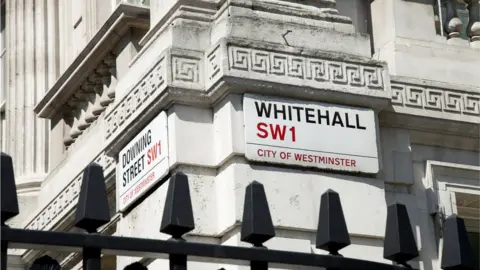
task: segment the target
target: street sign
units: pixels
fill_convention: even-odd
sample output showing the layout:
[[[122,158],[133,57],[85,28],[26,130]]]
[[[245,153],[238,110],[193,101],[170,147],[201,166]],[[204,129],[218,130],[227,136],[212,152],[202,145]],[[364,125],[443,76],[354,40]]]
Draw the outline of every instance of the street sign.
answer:
[[[140,197],[160,180],[169,173],[169,163],[167,129],[167,117],[165,112],[162,112],[153,120],[128,144],[119,152],[116,174],[117,206],[118,211],[123,211]]]
[[[369,109],[305,101],[300,101],[249,94],[244,94],[245,135],[246,143],[246,156],[248,160],[326,169],[370,173],[377,173],[379,169],[377,146],[377,131],[374,111]]]

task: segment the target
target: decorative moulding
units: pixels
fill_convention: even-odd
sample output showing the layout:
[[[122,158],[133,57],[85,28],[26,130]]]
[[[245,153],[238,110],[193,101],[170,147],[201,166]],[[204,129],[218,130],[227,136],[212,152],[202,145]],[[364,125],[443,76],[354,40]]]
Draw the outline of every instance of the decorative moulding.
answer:
[[[389,73],[385,63],[361,57],[331,52],[297,48],[281,45],[274,45],[257,42],[230,39],[232,40],[223,40],[212,50],[207,53],[208,64],[207,83],[206,88],[210,89],[223,76],[248,81],[262,81],[269,88],[267,83],[276,84],[275,94],[282,90],[277,84],[292,86],[285,90],[291,96],[295,92],[306,91],[300,89],[313,89],[319,95],[320,90],[325,90],[318,99],[336,99],[344,103],[346,99],[343,94],[358,96],[359,99],[368,95],[368,100],[376,99],[381,100],[378,104],[363,104],[370,107],[386,107],[390,98]],[[303,96],[310,99],[316,94]]]
[[[204,79],[203,52],[190,51],[174,48],[169,48],[161,54],[154,62],[153,67],[149,69],[139,82],[130,90],[126,94],[105,118],[106,126],[106,131],[105,135],[108,155],[113,156],[112,151],[113,146],[117,154],[129,137],[142,127],[153,116],[152,111],[159,112],[174,100],[180,100],[186,103],[199,103],[206,99],[200,95],[204,92]],[[148,115],[144,112],[146,108],[150,112]],[[138,119],[141,115],[141,121]]]
[[[59,222],[73,209],[78,199],[83,173],[82,169],[75,178],[70,181],[61,192],[54,197],[44,208],[34,215],[24,227],[27,229],[40,230],[50,230]],[[105,176],[107,176],[115,170],[115,160],[106,156],[102,153],[92,161],[103,166]]]
[[[472,180],[472,182],[476,182],[480,177],[480,164],[477,166],[468,165],[453,163],[430,160],[426,160],[426,167],[425,186],[428,193],[428,211],[432,214],[439,211],[439,206],[443,206],[445,202],[441,201],[439,194],[440,191],[445,191],[448,186],[461,186],[461,184],[441,181],[437,179],[442,176],[446,176],[452,179],[458,179],[460,178]]]
[[[40,118],[52,118],[56,113],[71,97],[85,79],[85,74],[90,74],[107,55],[124,34],[131,28],[149,29],[149,8],[125,3],[120,3],[107,20],[90,41],[56,82],[35,107],[34,111]]]
[[[139,81],[116,105],[106,116],[106,154],[113,157],[128,142],[129,138],[157,113],[168,108],[172,103],[193,104],[210,106],[229,93],[257,92],[266,94],[285,95],[311,100],[319,100],[343,103],[351,99],[352,105],[379,108],[388,106],[390,99],[390,77],[385,63],[353,56],[309,50],[293,49],[283,46],[260,43],[249,44],[252,48],[248,48],[246,43],[239,40],[231,41],[223,40],[206,53],[169,48],[156,59],[153,65]],[[348,100],[346,96],[356,97]]]
[[[423,80],[397,76],[392,76],[392,81],[391,85],[392,91],[392,109],[395,113],[450,120],[478,124],[480,121],[480,87],[463,86]]]

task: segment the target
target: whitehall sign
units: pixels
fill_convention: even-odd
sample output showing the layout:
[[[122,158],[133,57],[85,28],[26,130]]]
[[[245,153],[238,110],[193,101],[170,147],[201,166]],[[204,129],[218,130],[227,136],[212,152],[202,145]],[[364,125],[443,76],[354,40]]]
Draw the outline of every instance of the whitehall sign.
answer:
[[[245,94],[244,99],[245,132],[246,146],[246,158],[250,160],[282,164],[286,164],[335,170],[340,170],[354,172],[377,173],[379,169],[377,147],[375,113],[369,109],[319,103],[281,99],[249,94]]]
[[[117,204],[118,211],[124,210],[143,195],[148,190],[168,173],[169,167],[169,163],[167,129],[167,117],[165,112],[162,112],[153,120],[125,147],[119,152],[116,176]]]

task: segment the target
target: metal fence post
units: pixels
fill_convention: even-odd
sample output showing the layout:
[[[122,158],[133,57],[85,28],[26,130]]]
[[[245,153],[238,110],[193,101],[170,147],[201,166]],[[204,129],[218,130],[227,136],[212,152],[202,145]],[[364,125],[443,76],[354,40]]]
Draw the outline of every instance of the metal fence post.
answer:
[[[173,237],[169,240],[181,242],[186,241],[181,237],[186,233],[192,231],[195,227],[188,180],[187,176],[180,172],[178,172],[170,178],[161,224],[160,232],[171,235]],[[184,254],[169,254],[169,260],[170,270],[187,270],[187,256]]]
[[[316,237],[316,248],[328,251],[333,256],[341,256],[338,251],[351,244],[340,198],[338,193],[330,189],[322,194],[321,198],[318,222]],[[339,268],[329,268],[328,270],[341,269]]]
[[[12,158],[8,155],[2,152],[0,162],[1,170],[0,174],[1,184],[1,226],[7,228],[6,221],[18,215],[19,213],[19,209],[17,195],[13,165]],[[4,241],[1,241],[1,270],[7,270],[8,250],[8,242]]]
[[[275,236],[275,232],[269,208],[268,203],[263,185],[256,181],[254,181],[246,187],[243,217],[241,229],[241,240],[249,243],[253,245],[253,248],[260,248],[267,249],[263,245],[264,243]],[[268,261],[251,259],[250,265],[252,270],[264,270],[268,269]]]
[[[475,263],[473,251],[468,239],[466,228],[463,219],[455,215],[451,215],[445,220],[443,237],[444,241],[443,246],[441,264],[441,268],[445,270],[449,270],[462,269],[466,270],[475,268]]]
[[[84,230],[88,233],[92,234],[97,232],[97,229],[110,221],[110,212],[108,204],[108,197],[106,189],[103,168],[99,165],[95,163],[90,163],[84,171],[76,213],[75,222],[75,226]],[[101,250],[96,248],[83,248],[83,270],[101,270]]]
[[[402,204],[396,203],[388,206],[387,211],[386,229],[384,243],[384,258],[406,267],[411,268],[408,264],[408,261],[419,256],[419,254],[409,217],[406,206]]]

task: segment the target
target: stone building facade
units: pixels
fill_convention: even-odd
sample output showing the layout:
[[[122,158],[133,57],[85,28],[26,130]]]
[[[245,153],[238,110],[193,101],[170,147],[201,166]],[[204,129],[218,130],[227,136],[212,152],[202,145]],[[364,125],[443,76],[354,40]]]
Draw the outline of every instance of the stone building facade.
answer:
[[[473,247],[478,251],[480,224],[480,28],[479,1],[369,0],[320,0],[298,1],[276,0],[152,0],[148,1],[92,0],[2,0],[2,43],[1,148],[14,159],[21,214],[12,221],[11,226],[42,230],[71,231],[82,171],[91,161],[104,167],[113,220],[101,229],[104,234],[166,239],[159,231],[167,184],[163,183],[152,187],[125,207],[119,207],[118,196],[122,158],[118,155],[156,116],[165,115],[166,126],[160,129],[168,136],[166,169],[170,172],[182,171],[189,176],[196,229],[187,236],[189,240],[242,246],[239,235],[245,185],[256,179],[264,185],[278,236],[267,243],[268,248],[316,253],[314,238],[321,194],[329,188],[339,192],[352,242],[341,254],[345,256],[384,262],[382,250],[387,205],[400,201],[407,206],[420,253],[412,266],[427,270],[439,268],[439,251],[442,245],[442,223],[445,217],[454,213],[464,217]],[[292,163],[251,157],[246,130],[253,108],[244,106],[247,92],[265,101],[278,100],[308,106],[317,102],[372,112],[372,135],[364,140],[336,128],[322,134],[311,131],[312,146],[332,141],[330,148],[349,159],[360,145],[373,143],[367,150],[373,153],[373,169],[363,170],[363,165],[349,171],[341,165],[313,167],[303,161]],[[22,269],[43,254],[32,250],[14,250],[9,261],[11,269]],[[80,254],[50,253],[67,269],[81,269]],[[120,269],[138,258],[103,256],[104,269]],[[152,268],[167,267],[168,261],[144,259]],[[197,264],[194,269],[219,269],[221,265]]]

